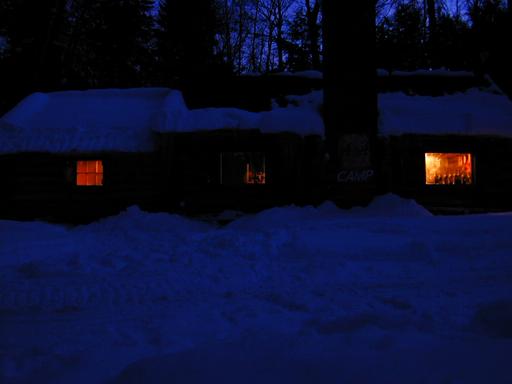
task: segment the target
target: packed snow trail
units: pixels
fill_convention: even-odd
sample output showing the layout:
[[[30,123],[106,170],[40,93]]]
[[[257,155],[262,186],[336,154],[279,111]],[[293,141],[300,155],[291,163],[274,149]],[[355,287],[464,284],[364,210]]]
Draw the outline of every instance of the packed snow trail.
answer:
[[[162,382],[193,383],[216,382],[251,383],[294,382],[321,383],[512,383],[509,365],[512,343],[512,214],[435,217],[413,202],[386,195],[375,200],[369,207],[343,211],[328,203],[316,208],[275,208],[256,215],[246,215],[224,227],[167,214],[150,214],[133,207],[118,216],[75,228],[36,222],[0,221],[0,382],[5,383],[101,383]]]

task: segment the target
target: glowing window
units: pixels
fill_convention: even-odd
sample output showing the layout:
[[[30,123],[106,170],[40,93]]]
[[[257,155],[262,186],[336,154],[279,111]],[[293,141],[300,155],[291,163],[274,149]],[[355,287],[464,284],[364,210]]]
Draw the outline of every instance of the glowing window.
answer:
[[[262,185],[266,184],[266,167],[265,156],[263,153],[251,152],[232,152],[230,153],[221,153],[220,160],[220,183],[226,185]]]
[[[425,172],[426,178],[425,183],[428,185],[468,185],[473,184],[473,156],[469,153],[425,153]]]
[[[101,160],[88,160],[86,161],[77,161],[76,174],[76,186],[103,186],[103,164]]]

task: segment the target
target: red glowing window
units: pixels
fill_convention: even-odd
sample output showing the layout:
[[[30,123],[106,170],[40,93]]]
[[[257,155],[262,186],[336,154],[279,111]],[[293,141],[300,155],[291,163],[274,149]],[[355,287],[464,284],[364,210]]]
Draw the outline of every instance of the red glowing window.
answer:
[[[101,160],[88,160],[86,161],[77,161],[76,174],[76,186],[103,186],[103,164]]]
[[[473,184],[473,164],[474,160],[472,154],[468,153],[425,153],[425,173],[426,177],[425,182],[428,185],[468,185]]]

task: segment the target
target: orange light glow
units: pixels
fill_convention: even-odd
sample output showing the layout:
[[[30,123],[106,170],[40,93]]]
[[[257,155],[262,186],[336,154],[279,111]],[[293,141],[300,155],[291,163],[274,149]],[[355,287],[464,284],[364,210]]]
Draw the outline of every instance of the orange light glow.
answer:
[[[248,163],[246,165],[246,170],[244,180],[245,184],[266,184],[266,174],[264,164],[263,165],[263,169],[262,169],[255,171],[252,165]]]
[[[426,178],[425,183],[428,185],[468,185],[473,184],[473,156],[469,153],[425,153],[425,172]]]
[[[237,186],[242,185],[263,185],[267,183],[266,176],[266,165],[265,154],[261,152],[224,152],[220,154],[220,171],[219,178],[220,184],[225,185]]]
[[[95,160],[89,161],[77,161],[76,176],[76,186],[103,186],[103,164],[101,160]]]

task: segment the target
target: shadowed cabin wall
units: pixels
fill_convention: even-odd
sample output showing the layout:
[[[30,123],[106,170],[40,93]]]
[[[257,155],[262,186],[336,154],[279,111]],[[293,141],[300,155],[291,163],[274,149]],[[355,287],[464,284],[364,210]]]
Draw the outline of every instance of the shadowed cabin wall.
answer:
[[[227,209],[256,210],[279,205],[306,202],[311,202],[317,177],[322,166],[321,162],[323,147],[322,140],[317,136],[302,137],[289,133],[264,134],[253,130],[221,130],[190,133],[162,134],[159,138],[162,170],[161,188],[166,199],[163,203],[166,210],[179,209],[189,213],[219,211]],[[220,182],[220,153],[237,153],[238,152],[257,153],[264,154],[266,167],[266,183],[262,185],[225,185]]]
[[[156,135],[158,147],[154,153],[110,153],[66,154],[24,153],[0,156],[0,169],[3,179],[0,206],[0,217],[19,219],[40,219],[78,223],[89,221],[116,213],[132,205],[138,205],[143,209],[153,211],[175,211],[194,214],[235,209],[250,211],[286,204],[309,203],[324,198],[319,180],[323,166],[323,142],[319,136],[302,137],[289,133],[263,134],[258,131],[246,130],[221,130],[190,133],[166,134]],[[266,185],[222,185],[219,180],[220,156],[222,152],[227,153],[245,152],[265,154]],[[103,160],[103,186],[77,186],[75,173],[77,160]]]
[[[20,153],[22,154],[0,155],[0,171],[3,176],[0,207],[2,217],[29,218],[39,218],[53,220],[75,221],[79,222],[115,213],[128,206],[137,204],[148,209],[155,207],[159,191],[155,188],[157,177],[156,155],[149,153],[110,153],[61,155],[37,153]],[[76,186],[75,173],[77,160],[102,160],[104,168],[104,186]]]
[[[392,192],[408,198],[413,198],[436,212],[445,213],[460,213],[465,211],[508,210],[512,209],[512,139],[486,136],[471,136],[449,135],[442,136],[420,135],[404,135],[381,138],[379,145],[379,155],[382,160],[380,164],[381,186],[386,186],[385,192]],[[425,185],[425,156],[427,152],[442,153],[471,153],[474,161],[473,167],[474,185]]]

